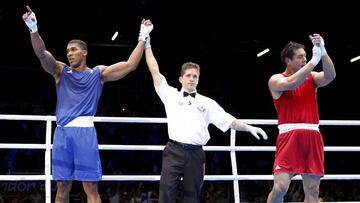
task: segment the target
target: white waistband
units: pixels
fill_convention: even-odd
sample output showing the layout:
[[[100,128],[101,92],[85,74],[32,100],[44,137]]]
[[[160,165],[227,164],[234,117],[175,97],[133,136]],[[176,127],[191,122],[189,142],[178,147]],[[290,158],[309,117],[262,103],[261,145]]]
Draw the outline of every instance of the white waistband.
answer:
[[[94,117],[92,116],[80,116],[74,119],[66,125],[63,127],[94,127]]]
[[[292,130],[299,129],[303,129],[314,130],[319,132],[319,125],[317,124],[300,123],[288,123],[286,124],[282,124],[278,125],[279,130],[279,134],[285,133],[290,131]]]

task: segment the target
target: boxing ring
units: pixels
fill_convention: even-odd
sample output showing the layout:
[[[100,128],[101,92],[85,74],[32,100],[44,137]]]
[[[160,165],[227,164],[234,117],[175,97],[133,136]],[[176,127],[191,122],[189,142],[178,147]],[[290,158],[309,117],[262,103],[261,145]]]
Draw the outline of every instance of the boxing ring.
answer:
[[[55,116],[21,115],[10,115],[0,114],[0,120],[27,121],[35,121],[46,122],[45,144],[24,144],[0,143],[0,149],[40,149],[45,150],[44,171],[43,175],[0,175],[0,181],[27,181],[34,180],[38,181],[42,180],[45,181],[45,199],[46,203],[51,203],[51,151],[52,145],[51,141],[52,135],[52,129],[55,125]],[[233,181],[234,199],[236,203],[240,202],[239,185],[239,180],[273,180],[273,175],[244,175],[238,174],[236,159],[236,152],[241,151],[275,151],[275,146],[235,146],[236,134],[236,130],[230,130],[230,146],[204,146],[204,151],[220,151],[229,152],[231,161],[232,175],[205,175],[205,181],[218,181],[222,180]],[[166,118],[126,117],[95,117],[94,122],[135,123],[167,123]],[[160,181],[160,175],[103,175],[102,181]],[[107,145],[99,144],[99,150],[138,150],[163,151],[164,145]],[[342,126],[360,126],[360,121],[352,120],[321,120],[319,125]],[[360,174],[349,174],[345,175],[337,174],[326,174],[321,180],[360,180]],[[360,147],[356,146],[336,147],[338,146],[325,146],[325,152],[360,152]],[[277,125],[277,120],[267,119],[240,119],[248,124],[260,125]],[[301,176],[295,176],[293,180],[301,179]]]

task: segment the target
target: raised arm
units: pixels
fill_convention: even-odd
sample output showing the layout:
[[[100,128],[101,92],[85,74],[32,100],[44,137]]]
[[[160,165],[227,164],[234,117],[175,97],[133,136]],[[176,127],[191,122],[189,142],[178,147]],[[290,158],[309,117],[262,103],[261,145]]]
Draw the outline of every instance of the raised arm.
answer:
[[[162,80],[164,76],[160,73],[158,64],[156,59],[154,56],[150,43],[150,37],[149,37],[146,43],[145,50],[145,55],[147,64],[150,72],[152,76],[154,85],[158,87],[161,83]]]
[[[315,34],[309,36],[314,45],[316,45],[320,46],[321,50],[321,58],[323,71],[319,72],[314,72],[312,73],[314,80],[315,83],[317,87],[321,87],[325,86],[335,79],[336,75],[335,69],[334,65],[325,48],[325,44],[323,39],[319,34]]]
[[[271,77],[268,82],[269,88],[274,99],[276,99],[281,96],[281,95],[283,91],[292,90],[294,89],[304,82],[307,77],[312,71],[316,65],[317,65],[321,58],[321,51],[320,47],[314,45],[312,49],[312,54],[313,52],[312,58],[309,62],[293,74],[287,77],[286,77],[281,74],[276,74]],[[301,55],[297,56],[300,57],[304,57]]]
[[[51,74],[52,75],[56,78],[58,77],[61,70],[64,66],[64,64],[60,62],[56,61],[56,60],[51,53],[47,51],[44,42],[39,34],[37,26],[37,20],[35,14],[30,8],[29,6],[26,6],[27,10],[27,12],[23,14],[22,18],[26,24],[29,28],[32,46],[34,51],[36,55],[39,59],[44,70]]]
[[[140,29],[139,40],[137,45],[129,57],[127,61],[122,61],[112,65],[108,66],[109,67],[103,66],[101,67],[103,80],[104,82],[109,81],[113,81],[118,80],[122,78],[132,71],[136,69],[142,57],[144,50],[144,46],[146,39],[149,35],[153,28],[153,26],[150,20],[143,20],[141,23]]]

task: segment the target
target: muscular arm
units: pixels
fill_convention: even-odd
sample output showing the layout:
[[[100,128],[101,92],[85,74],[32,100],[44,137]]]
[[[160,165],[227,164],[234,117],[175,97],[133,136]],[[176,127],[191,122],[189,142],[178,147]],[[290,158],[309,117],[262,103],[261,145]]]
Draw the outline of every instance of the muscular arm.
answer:
[[[316,87],[320,87],[325,86],[331,82],[332,81],[333,81],[336,76],[335,68],[334,65],[325,48],[325,44],[324,40],[321,36],[320,34],[314,34],[309,36],[313,44],[319,46],[321,49],[322,56],[321,58],[323,71],[319,72],[313,72],[312,75],[313,76]]]
[[[57,79],[61,71],[65,64],[61,62],[56,61],[56,60],[52,55],[51,53],[47,51],[44,42],[38,32],[31,34],[31,41],[33,49],[36,55],[39,59],[44,70],[52,75]]]
[[[281,74],[276,74],[272,76],[269,80],[268,85],[271,92],[273,99],[277,99],[281,96],[283,91],[292,90],[296,88],[303,83],[308,76],[313,70],[316,65],[317,65],[321,58],[321,50],[319,46],[314,45],[312,49],[312,53],[313,53],[311,60],[306,64],[298,70],[293,70],[293,74],[289,75],[291,76],[286,77]],[[295,56],[291,59],[285,59],[288,60],[293,60],[298,61],[303,60],[303,57],[306,57],[305,53],[302,53],[301,49],[297,49],[299,50]]]
[[[145,54],[146,60],[148,67],[153,79],[154,85],[158,87],[161,83],[162,80],[164,76],[160,73],[158,64],[156,59],[153,54],[152,49],[151,47],[145,49]]]
[[[118,80],[126,76],[127,74],[136,69],[142,57],[144,50],[144,46],[145,42],[140,40],[135,48],[129,57],[127,61],[122,61],[107,67],[103,65],[101,69],[102,71],[103,82],[109,81],[113,81]]]
[[[37,22],[35,14],[28,5],[27,7],[26,5],[27,11],[27,12],[23,14],[23,16],[22,17],[25,23],[29,28],[30,32],[30,36],[33,49],[36,55],[39,59],[44,70],[54,76],[56,81],[58,81],[60,77],[60,73],[65,64],[62,63],[55,60],[51,53],[47,51],[44,42],[39,34],[37,26]]]
[[[336,73],[334,65],[330,57],[326,54],[327,55],[322,56],[322,60],[323,71],[319,72],[314,72],[312,73],[316,87],[321,87],[325,86],[335,79],[336,75]]]
[[[131,54],[127,61],[122,61],[107,67],[105,66],[100,67],[103,79],[104,82],[109,81],[113,81],[118,80],[122,78],[132,71],[136,69],[142,57],[144,50],[146,38],[148,37],[153,28],[153,26],[150,20],[147,20],[143,19],[140,26],[139,42]]]
[[[283,91],[292,90],[294,89],[304,82],[307,77],[315,67],[312,63],[307,63],[306,65],[296,72],[290,76],[286,77],[281,74],[276,74],[271,77],[268,82],[269,88],[274,99],[276,99],[280,97]]]

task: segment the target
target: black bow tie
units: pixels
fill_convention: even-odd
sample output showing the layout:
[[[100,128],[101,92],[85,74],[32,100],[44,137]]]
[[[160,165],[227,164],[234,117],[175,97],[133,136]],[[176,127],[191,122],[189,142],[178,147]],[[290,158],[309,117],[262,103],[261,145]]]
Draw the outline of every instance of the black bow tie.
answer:
[[[185,97],[186,97],[190,95],[191,96],[194,98],[195,98],[196,94],[195,92],[191,93],[185,92],[184,90],[183,95]]]

